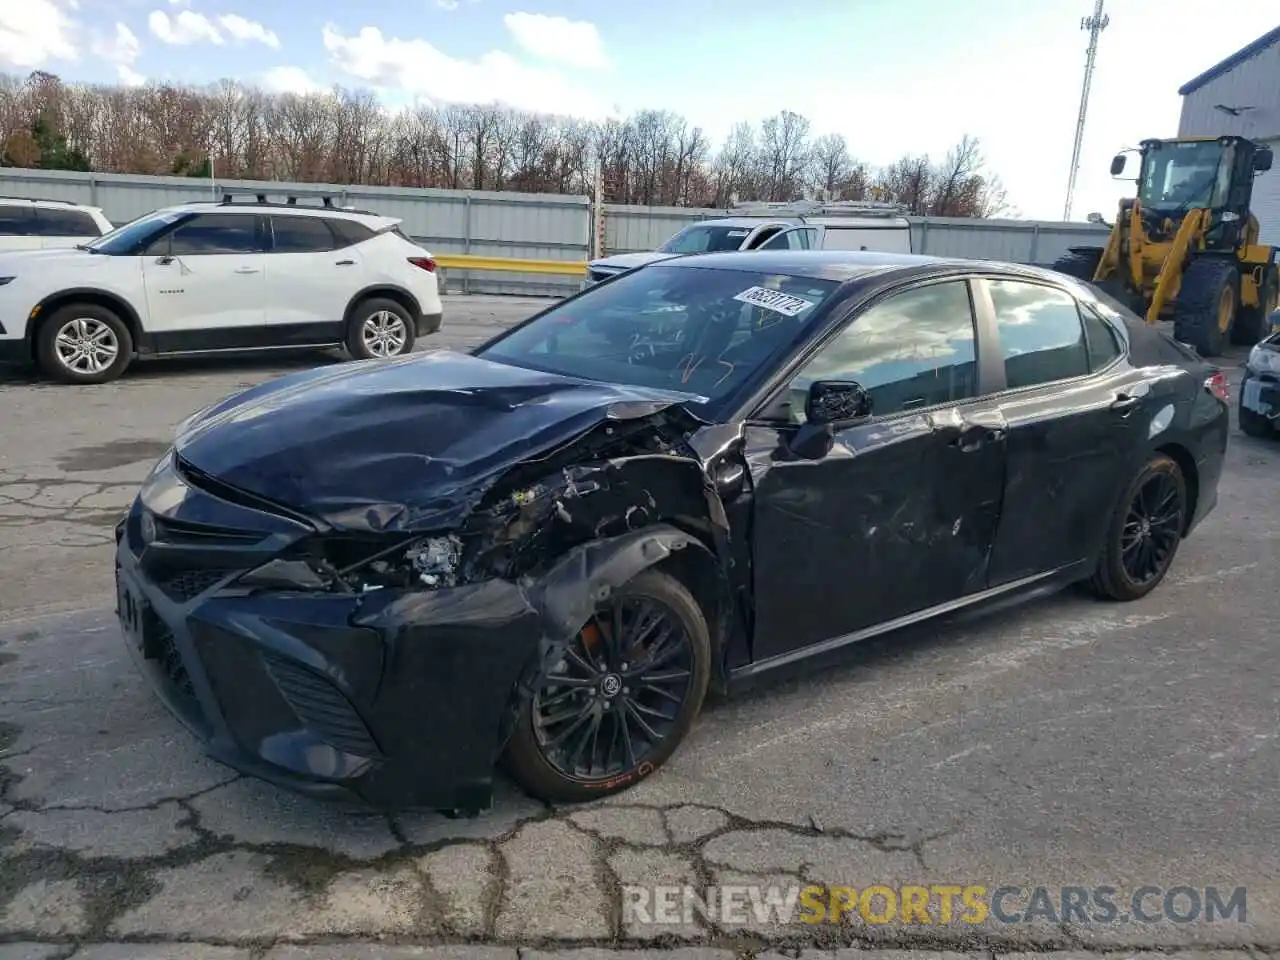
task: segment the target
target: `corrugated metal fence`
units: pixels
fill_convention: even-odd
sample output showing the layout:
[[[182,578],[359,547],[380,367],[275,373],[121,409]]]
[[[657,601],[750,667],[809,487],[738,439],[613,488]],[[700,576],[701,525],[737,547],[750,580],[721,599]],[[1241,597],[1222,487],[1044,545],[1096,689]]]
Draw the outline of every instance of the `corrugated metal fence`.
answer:
[[[356,206],[403,219],[403,229],[434,253],[529,259],[580,261],[588,258],[592,205],[586,196],[249,181],[212,182],[192,178],[51,171],[0,168],[0,196],[58,199],[100,206],[112,222],[120,224],[164,205],[219,198],[223,187],[302,197],[332,196],[335,204]],[[1106,230],[1094,224],[1035,221],[911,218],[913,249],[919,253],[1049,264],[1071,245],[1102,241]],[[644,207],[605,204],[606,253],[652,250],[688,223],[723,215],[723,211],[700,208]],[[533,277],[516,273],[450,271],[450,291],[544,295],[562,294],[577,289],[576,278]]]

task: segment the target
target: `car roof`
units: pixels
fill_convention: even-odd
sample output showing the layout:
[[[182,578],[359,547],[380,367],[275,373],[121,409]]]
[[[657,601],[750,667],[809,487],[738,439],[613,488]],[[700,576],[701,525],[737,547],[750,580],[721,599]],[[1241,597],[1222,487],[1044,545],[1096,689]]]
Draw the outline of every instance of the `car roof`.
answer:
[[[341,207],[297,204],[239,202],[225,203],[214,201],[193,201],[175,205],[164,209],[181,212],[204,212],[233,213],[247,212],[275,216],[319,216],[352,220],[363,224],[376,232],[401,223],[403,218],[385,216],[366,211],[346,209]]]
[[[705,226],[730,227],[747,227],[752,228],[771,223],[783,223],[799,225],[803,223],[803,219],[795,217],[747,216],[733,217],[717,218],[697,221],[688,225],[692,227]]]
[[[28,203],[34,206],[49,209],[67,209],[102,213],[101,207],[69,201],[55,199],[0,196],[0,204]]]
[[[998,261],[940,257],[927,255],[870,251],[841,251],[755,250],[682,255],[653,263],[653,267],[701,268],[777,274],[844,282],[875,274],[912,271],[933,267],[962,272],[994,272],[1057,281],[1066,279],[1062,274],[1035,266]]]

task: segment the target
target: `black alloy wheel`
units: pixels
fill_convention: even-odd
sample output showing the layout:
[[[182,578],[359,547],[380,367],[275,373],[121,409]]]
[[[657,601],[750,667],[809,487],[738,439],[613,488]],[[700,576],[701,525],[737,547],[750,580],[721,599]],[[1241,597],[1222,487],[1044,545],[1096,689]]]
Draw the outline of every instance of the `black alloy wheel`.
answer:
[[[1096,594],[1118,600],[1135,600],[1150,592],[1163,580],[1171,566],[1186,528],[1188,504],[1186,481],[1176,462],[1167,456],[1157,455],[1149,461],[1129,485],[1114,513],[1103,554],[1090,584]]]
[[[698,606],[682,585],[667,575],[647,570],[602,603],[567,647],[560,661],[541,679],[508,747],[508,760],[514,774],[530,793],[548,800],[574,801],[597,798],[623,789],[653,772],[670,756],[689,729],[705,695],[709,676],[710,648],[705,621]]]

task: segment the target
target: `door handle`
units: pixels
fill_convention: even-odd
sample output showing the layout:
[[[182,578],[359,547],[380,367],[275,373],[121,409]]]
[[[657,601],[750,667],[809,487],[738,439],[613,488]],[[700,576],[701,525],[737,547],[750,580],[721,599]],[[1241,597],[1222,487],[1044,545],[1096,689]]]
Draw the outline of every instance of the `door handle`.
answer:
[[[345,260],[336,261],[334,265],[341,266],[347,266],[354,265],[355,261],[351,259],[343,259]]]
[[[1111,410],[1126,416],[1134,410],[1143,399],[1141,395],[1133,395],[1125,393],[1119,393],[1110,406]]]
[[[1001,428],[972,427],[965,430],[958,436],[950,441],[950,446],[957,448],[964,453],[973,452],[979,450],[988,442],[999,442],[1004,438],[1005,430]]]
[[[260,272],[258,268],[246,267],[236,268],[234,272],[241,275],[254,274]]]

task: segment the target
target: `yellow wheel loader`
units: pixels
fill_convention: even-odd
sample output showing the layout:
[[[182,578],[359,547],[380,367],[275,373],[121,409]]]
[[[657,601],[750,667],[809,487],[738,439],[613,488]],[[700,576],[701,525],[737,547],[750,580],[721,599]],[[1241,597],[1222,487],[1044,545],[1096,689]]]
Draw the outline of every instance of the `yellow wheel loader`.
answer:
[[[1073,247],[1053,265],[1055,269],[1092,283],[1152,323],[1172,319],[1174,338],[1195,348],[1204,357],[1221,355],[1228,342],[1252,345],[1267,335],[1280,292],[1276,247],[1258,244],[1259,222],[1250,209],[1254,175],[1272,168],[1272,150],[1246,138],[1229,136],[1209,139],[1152,139],[1141,142],[1137,197],[1121,201],[1106,247]],[[1124,152],[1112,159],[1111,175],[1122,175],[1128,158]]]

